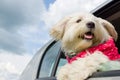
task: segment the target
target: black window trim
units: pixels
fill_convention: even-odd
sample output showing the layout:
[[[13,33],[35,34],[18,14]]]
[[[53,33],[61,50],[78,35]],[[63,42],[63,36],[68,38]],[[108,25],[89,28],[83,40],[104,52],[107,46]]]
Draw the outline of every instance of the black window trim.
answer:
[[[113,0],[106,5],[100,5],[103,6],[99,8],[99,7],[96,9],[90,12],[92,13],[96,16],[101,17],[104,19],[105,19],[115,13],[119,11],[120,7],[120,1],[118,0]]]
[[[44,78],[40,78],[35,80],[57,80],[56,77],[46,77]]]
[[[107,71],[101,72],[97,72],[92,75],[91,78],[97,78],[100,77],[98,78],[103,77],[113,77],[120,76],[120,70],[113,70],[111,71]]]

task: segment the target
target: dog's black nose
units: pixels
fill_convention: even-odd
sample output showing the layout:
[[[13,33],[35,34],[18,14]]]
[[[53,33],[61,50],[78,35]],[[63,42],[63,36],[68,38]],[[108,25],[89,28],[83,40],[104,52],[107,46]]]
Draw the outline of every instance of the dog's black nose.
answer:
[[[88,28],[95,28],[95,26],[94,22],[89,22],[86,24]]]

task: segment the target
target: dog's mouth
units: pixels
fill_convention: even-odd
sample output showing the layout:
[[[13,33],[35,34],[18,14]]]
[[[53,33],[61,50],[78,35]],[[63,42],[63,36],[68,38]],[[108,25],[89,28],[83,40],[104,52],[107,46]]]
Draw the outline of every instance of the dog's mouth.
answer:
[[[89,31],[90,32],[86,32],[83,36],[83,39],[90,40],[92,40],[94,38],[94,34],[93,33]]]

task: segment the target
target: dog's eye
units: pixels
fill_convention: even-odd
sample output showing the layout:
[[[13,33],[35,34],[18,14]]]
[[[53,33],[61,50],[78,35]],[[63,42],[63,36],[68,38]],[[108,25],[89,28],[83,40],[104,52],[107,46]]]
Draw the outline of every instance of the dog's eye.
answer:
[[[79,19],[75,22],[78,23],[82,20],[80,19]]]

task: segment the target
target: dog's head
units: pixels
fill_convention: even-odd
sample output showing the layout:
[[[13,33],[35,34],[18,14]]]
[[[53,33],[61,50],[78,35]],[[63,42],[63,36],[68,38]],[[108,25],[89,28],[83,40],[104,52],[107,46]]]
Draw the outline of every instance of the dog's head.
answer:
[[[95,17],[94,15],[90,14],[78,14],[76,15],[72,15],[64,18],[53,27],[52,28],[50,32],[51,35],[57,40],[61,40],[63,49],[68,52],[78,52],[85,49],[98,44],[102,43],[112,37],[116,40],[117,40],[117,34],[115,30],[113,25],[107,21],[103,19]]]

